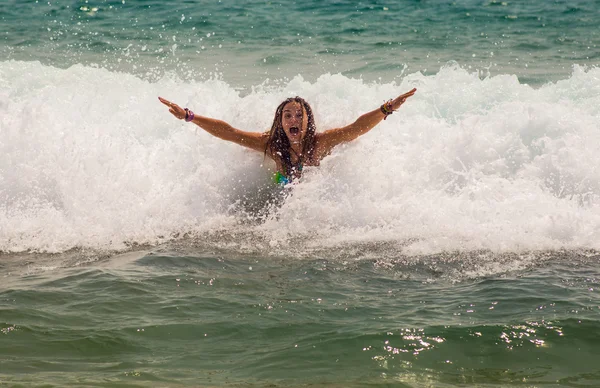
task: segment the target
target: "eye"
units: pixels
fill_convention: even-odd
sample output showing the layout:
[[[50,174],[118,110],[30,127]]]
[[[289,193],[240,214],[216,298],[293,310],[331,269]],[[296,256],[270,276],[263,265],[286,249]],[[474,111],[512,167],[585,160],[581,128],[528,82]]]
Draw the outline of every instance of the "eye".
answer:
[[[289,113],[285,113],[287,114],[284,114],[284,118],[289,119],[293,116]]]

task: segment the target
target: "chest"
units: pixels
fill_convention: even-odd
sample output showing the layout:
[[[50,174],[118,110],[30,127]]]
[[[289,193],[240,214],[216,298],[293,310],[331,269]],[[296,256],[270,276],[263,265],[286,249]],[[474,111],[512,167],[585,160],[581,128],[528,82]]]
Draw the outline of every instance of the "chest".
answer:
[[[299,155],[291,149],[290,152],[290,160],[292,167],[296,171],[301,171],[303,167],[310,166],[319,166],[322,159],[327,155],[329,150],[325,149],[319,139],[318,135],[316,136],[314,148],[312,153],[312,157],[309,158],[308,156]],[[285,171],[284,164],[280,157],[274,155],[270,155],[273,160],[275,161],[278,171]]]

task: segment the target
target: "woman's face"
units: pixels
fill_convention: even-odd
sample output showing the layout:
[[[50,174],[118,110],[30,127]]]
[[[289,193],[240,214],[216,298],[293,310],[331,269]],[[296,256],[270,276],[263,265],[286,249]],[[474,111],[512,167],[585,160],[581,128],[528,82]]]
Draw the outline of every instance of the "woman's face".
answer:
[[[306,134],[308,123],[307,115],[301,103],[293,101],[286,104],[283,109],[282,118],[282,124],[284,131],[288,138],[291,144],[300,144]]]

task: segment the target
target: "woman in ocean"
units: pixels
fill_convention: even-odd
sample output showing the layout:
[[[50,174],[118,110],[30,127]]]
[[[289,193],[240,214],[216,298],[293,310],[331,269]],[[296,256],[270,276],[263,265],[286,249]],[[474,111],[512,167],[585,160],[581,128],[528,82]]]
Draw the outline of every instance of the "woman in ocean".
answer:
[[[312,110],[309,104],[300,97],[288,98],[277,107],[272,126],[269,132],[260,133],[243,131],[235,128],[225,122],[195,114],[190,110],[159,97],[159,100],[169,108],[169,112],[179,119],[194,123],[216,137],[227,140],[263,153],[275,161],[277,169],[275,179],[276,183],[286,184],[299,177],[304,166],[318,166],[321,160],[330,153],[335,146],[353,140],[366,133],[399,108],[410,97],[415,94],[416,88],[408,92],[388,101],[376,109],[362,115],[354,122],[346,126],[317,133]]]

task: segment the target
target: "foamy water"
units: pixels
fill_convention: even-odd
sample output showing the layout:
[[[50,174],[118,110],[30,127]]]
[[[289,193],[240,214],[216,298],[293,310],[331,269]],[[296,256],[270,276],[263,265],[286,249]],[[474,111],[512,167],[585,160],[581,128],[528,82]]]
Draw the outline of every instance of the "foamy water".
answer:
[[[298,76],[289,81],[257,85],[244,95],[222,80],[188,82],[169,75],[153,83],[128,74],[77,65],[65,70],[30,62],[0,62],[0,251],[64,251],[72,248],[123,249],[129,244],[155,244],[189,233],[244,233],[259,237],[271,247],[283,248],[302,238],[307,246],[321,247],[385,241],[398,242],[406,254],[425,254],[447,250],[469,251],[483,249],[504,252],[553,249],[600,249],[600,106],[600,69],[575,67],[570,78],[536,88],[520,83],[516,76],[500,75],[485,78],[456,66],[446,66],[435,75],[407,74],[400,83],[371,83],[327,73],[311,83]],[[269,129],[276,105],[289,96],[301,95],[313,106],[319,131],[347,124],[384,101],[416,86],[418,92],[397,113],[354,142],[339,147],[317,168],[308,169],[285,202],[262,223],[246,224],[237,206],[242,197],[254,198],[261,187],[269,185],[272,164],[259,153],[216,139],[194,126],[175,120],[157,100],[159,95],[206,116],[220,118],[243,130],[262,131]]]

